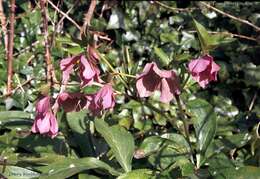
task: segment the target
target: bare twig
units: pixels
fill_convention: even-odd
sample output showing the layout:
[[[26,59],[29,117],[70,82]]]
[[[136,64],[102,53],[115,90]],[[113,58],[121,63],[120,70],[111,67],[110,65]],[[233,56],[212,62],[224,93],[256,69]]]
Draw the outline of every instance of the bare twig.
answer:
[[[228,32],[220,32],[212,31],[208,31],[209,34],[221,34],[228,35],[228,36],[237,38],[249,40],[258,42],[258,40],[257,39],[253,37],[249,37],[244,35],[236,34]],[[192,30],[187,32],[191,33],[195,33],[198,31]]]
[[[247,20],[236,17],[230,14],[216,8],[204,2],[200,2],[200,3],[208,8],[213,10],[219,13],[232,19],[237,21],[248,25],[252,27],[258,31],[258,32],[260,31],[260,27],[257,26],[253,24]]]
[[[18,85],[17,84],[17,88],[16,86],[12,91],[11,94],[5,94],[1,96],[0,97],[1,98],[6,97],[12,94],[14,94],[20,87],[20,89],[24,87],[22,86],[24,86],[31,82],[34,78],[31,78],[22,83]]]
[[[10,11],[11,12],[10,19],[9,35],[8,40],[8,54],[7,52],[8,68],[7,85],[7,95],[11,94],[12,90],[12,86],[13,68],[13,49],[14,43],[13,45],[14,37],[14,31],[15,13],[15,0],[11,0],[11,4]]]
[[[34,42],[28,46],[23,49],[19,50],[19,52],[15,53],[13,56],[15,57],[25,52],[31,48],[39,44],[41,41],[38,41],[38,40]]]
[[[178,12],[189,12],[196,9],[198,8],[177,8],[171,7],[165,4],[160,2],[161,1],[153,1],[154,3],[159,5],[167,9]]]
[[[81,28],[81,36],[84,32],[85,35],[85,31],[88,26],[90,26],[91,19],[93,15],[96,5],[96,0],[91,0],[91,3],[87,12],[86,14],[85,12],[84,22],[82,27]]]
[[[50,1],[52,0],[47,0],[48,2],[54,9],[65,17],[71,22],[80,30],[81,30],[81,27],[71,18],[65,13],[62,11],[56,6]]]
[[[4,37],[4,41],[6,56],[7,58],[8,46],[8,37],[7,26],[6,17],[4,13],[3,5],[3,1],[1,0],[0,1],[0,17],[1,25]]]
[[[43,31],[44,35],[45,53],[45,61],[47,65],[47,82],[49,86],[52,86],[53,82],[56,81],[57,81],[55,75],[54,69],[52,64],[51,59],[50,49],[48,35],[48,24],[46,2],[45,0],[40,0],[41,12],[43,20]]]
[[[251,112],[255,103],[255,101],[257,97],[257,91],[256,91],[250,103],[248,111]]]
[[[52,35],[51,43],[51,47],[52,47],[54,43],[54,39],[56,35],[57,32],[59,32],[60,27],[62,23],[66,17],[63,15],[61,19],[60,19],[56,25],[54,25],[54,31]],[[77,5],[79,1],[80,0],[76,0],[76,1],[73,5],[66,13],[67,17],[68,15],[72,9],[76,6],[77,6]]]

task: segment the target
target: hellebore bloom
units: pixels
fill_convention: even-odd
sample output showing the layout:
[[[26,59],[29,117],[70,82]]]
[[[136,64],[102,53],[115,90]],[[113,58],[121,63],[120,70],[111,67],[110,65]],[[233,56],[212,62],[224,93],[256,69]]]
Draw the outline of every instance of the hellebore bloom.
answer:
[[[51,97],[47,96],[38,101],[36,105],[36,117],[33,124],[31,131],[34,133],[46,134],[47,135],[53,138],[58,134],[58,126],[57,121],[51,109],[50,98]]]
[[[220,69],[220,66],[213,61],[213,57],[209,55],[205,55],[201,57],[200,57],[197,59],[192,60],[188,65],[188,68],[194,80],[197,81],[202,88],[205,88],[207,84],[211,81],[217,81],[217,74]]]
[[[180,94],[179,85],[176,73],[174,71],[166,70],[160,70],[156,64],[156,63],[152,62],[145,65],[143,72],[139,75],[137,77],[136,87],[140,97],[146,97],[151,96],[153,92],[157,90],[161,92],[160,101],[165,103],[169,103],[173,98],[174,94]]]
[[[87,106],[88,106],[88,102],[86,96],[81,93],[70,93],[64,92],[60,94],[59,93],[58,100],[57,98],[59,106],[62,106],[65,112],[78,111],[79,111]]]
[[[115,94],[113,93],[113,89],[111,85],[112,84],[106,84],[96,93],[91,96],[88,96],[88,97],[91,101],[89,107],[89,108],[92,112],[95,115],[99,115],[102,110],[109,109],[113,108],[115,105]]]
[[[84,86],[89,85],[94,81],[99,81],[99,76],[100,72],[98,68],[94,62],[91,62],[94,60],[87,60],[83,54],[75,56],[66,58],[61,60],[60,63],[60,67],[63,73],[62,82],[63,84],[67,84],[69,77],[73,70],[73,67],[78,64],[79,64],[80,77],[82,81],[81,85]]]

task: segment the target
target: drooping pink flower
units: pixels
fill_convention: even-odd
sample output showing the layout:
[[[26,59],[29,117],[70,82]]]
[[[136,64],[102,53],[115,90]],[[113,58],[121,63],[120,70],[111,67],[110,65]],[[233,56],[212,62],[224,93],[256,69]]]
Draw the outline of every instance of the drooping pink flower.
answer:
[[[81,93],[70,93],[64,92],[60,94],[59,94],[58,98],[57,98],[59,106],[63,107],[64,111],[67,112],[76,111],[80,111],[82,109],[87,107],[88,105],[88,101],[85,95]]]
[[[60,67],[63,73],[62,78],[63,78],[62,81],[63,84],[67,84],[67,83],[75,65],[78,65],[79,67],[79,71],[80,77],[82,82],[81,83],[82,86],[90,85],[93,81],[99,81],[99,76],[100,72],[96,64],[91,61],[87,60],[83,54],[75,56],[66,58],[60,61]]]
[[[217,79],[217,74],[220,69],[220,66],[213,61],[213,57],[209,55],[205,55],[201,57],[200,57],[197,59],[192,60],[188,65],[189,72],[190,72],[194,80],[197,81],[202,88],[205,88],[207,84],[211,81],[216,81]]]
[[[56,119],[52,111],[50,102],[50,98],[48,95],[37,101],[36,108],[36,116],[32,127],[31,130],[34,133],[38,133],[47,135],[53,138],[54,137],[58,134],[58,124]]]
[[[111,84],[105,84],[97,93],[88,96],[88,99],[90,99],[90,103],[89,108],[92,112],[95,115],[101,114],[99,113],[103,110],[104,110],[113,108],[115,105],[115,95],[112,88]]]
[[[160,99],[161,102],[168,103],[173,99],[175,93],[176,94],[180,94],[178,78],[175,72],[171,70],[160,70],[156,64],[156,63],[152,62],[145,65],[143,72],[139,75],[137,75],[137,79],[136,86],[138,93],[140,97],[147,97],[152,95],[155,90],[156,92],[156,90],[161,92]]]

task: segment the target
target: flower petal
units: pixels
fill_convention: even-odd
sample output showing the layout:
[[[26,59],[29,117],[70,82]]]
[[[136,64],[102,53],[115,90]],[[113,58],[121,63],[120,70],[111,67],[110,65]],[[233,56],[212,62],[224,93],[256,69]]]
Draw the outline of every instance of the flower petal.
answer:
[[[50,97],[48,96],[46,96],[37,101],[36,105],[36,109],[37,113],[45,113],[49,110],[50,106]]]
[[[50,129],[50,121],[51,113],[49,112],[47,112],[45,116],[43,118],[40,123],[39,122],[37,126],[39,130],[40,135],[41,134],[48,133]]]
[[[170,89],[168,82],[167,83],[166,79],[163,78],[161,82],[161,87],[160,91],[161,91],[160,101],[165,103],[169,103],[173,98],[173,94]]]

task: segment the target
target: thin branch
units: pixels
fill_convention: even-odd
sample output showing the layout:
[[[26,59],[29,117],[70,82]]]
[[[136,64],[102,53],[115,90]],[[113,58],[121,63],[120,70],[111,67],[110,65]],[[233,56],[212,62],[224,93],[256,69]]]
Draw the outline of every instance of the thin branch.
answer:
[[[10,10],[11,14],[10,15],[10,25],[9,29],[8,46],[7,58],[8,62],[8,68],[7,85],[7,95],[11,94],[12,90],[12,86],[13,68],[13,49],[14,43],[13,45],[14,37],[14,32],[15,14],[15,0],[11,0],[11,5]]]
[[[247,20],[239,18],[227,13],[212,6],[204,2],[200,2],[200,3],[208,8],[213,10],[219,13],[232,19],[237,21],[248,25],[252,27],[258,31],[258,32],[260,31],[260,27],[257,26],[253,24]]]
[[[7,55],[8,53],[8,37],[7,26],[6,17],[4,13],[3,5],[3,1],[1,0],[0,1],[0,20],[3,33],[4,37],[4,43],[5,47],[6,57],[9,55]]]
[[[52,64],[51,59],[50,49],[48,35],[48,19],[47,12],[46,1],[44,0],[40,0],[41,14],[42,14],[43,24],[44,41],[45,49],[45,60],[47,67],[47,82],[49,86],[52,86],[53,82],[56,81],[57,81],[55,75],[54,69]]]
[[[60,26],[66,17],[63,15],[62,16],[62,17],[55,26],[55,23],[54,26],[54,31],[52,35],[51,44],[50,43],[51,47],[52,47],[54,43],[54,39],[56,35],[57,31],[58,32],[60,28]],[[73,5],[66,13],[67,17],[68,15],[73,8],[78,5],[79,1],[80,0],[76,0],[76,1]],[[55,8],[56,11],[54,12],[58,12],[57,11]]]
[[[85,13],[84,21],[83,25],[81,29],[81,36],[84,32],[85,35],[85,29],[89,26],[90,26],[91,19],[93,15],[96,5],[96,0],[91,0],[91,3],[87,12],[88,13]]]
[[[54,9],[65,17],[71,22],[80,30],[81,30],[81,27],[71,18],[65,13],[62,11],[56,6],[50,1],[52,0],[47,0],[48,2]]]
[[[23,87],[24,86],[31,82],[34,78],[33,77],[29,79],[22,83],[17,85],[17,87],[16,87],[12,90],[11,94],[5,94],[1,96],[0,97],[1,98],[6,97],[10,95],[15,93],[19,88],[22,89]]]
[[[156,4],[157,4],[163,7],[163,8],[167,8],[166,9],[178,12],[189,12],[198,8],[179,8],[171,7],[165,4],[160,2],[161,1],[151,1],[154,2]]]
[[[228,35],[228,36],[237,38],[249,40],[257,42],[259,41],[257,39],[253,37],[249,37],[244,35],[236,34],[228,32],[220,32],[212,31],[208,31],[209,34],[221,34]],[[192,30],[187,32],[191,33],[195,33],[198,31]]]
[[[14,57],[18,56],[23,53],[35,46],[39,44],[41,41],[38,40],[34,42],[28,46],[23,49],[19,50],[19,52],[18,52],[13,55]]]

